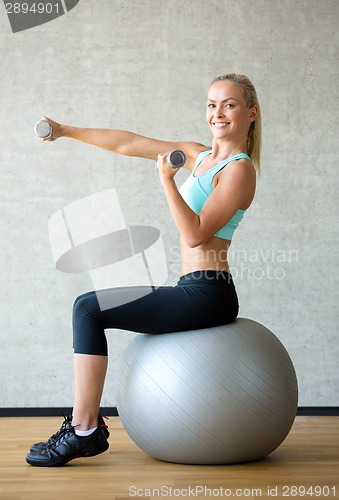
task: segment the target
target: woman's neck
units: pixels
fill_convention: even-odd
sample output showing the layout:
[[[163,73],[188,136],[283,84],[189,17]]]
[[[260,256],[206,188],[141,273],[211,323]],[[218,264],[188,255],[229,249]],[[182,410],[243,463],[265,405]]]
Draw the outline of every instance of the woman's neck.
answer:
[[[213,142],[212,147],[211,160],[218,160],[218,159],[222,160],[226,158],[229,158],[238,154],[243,153],[247,153],[247,141],[240,143],[232,143],[215,139]]]

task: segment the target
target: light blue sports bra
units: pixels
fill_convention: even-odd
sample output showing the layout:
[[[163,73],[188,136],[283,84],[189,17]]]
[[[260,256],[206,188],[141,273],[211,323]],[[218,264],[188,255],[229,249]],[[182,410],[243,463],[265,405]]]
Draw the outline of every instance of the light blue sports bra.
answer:
[[[199,176],[194,176],[195,171],[202,161],[205,156],[213,152],[209,150],[200,153],[197,157],[195,166],[189,177],[186,180],[180,188],[179,191],[185,201],[196,214],[199,214],[206,200],[213,190],[212,182],[215,175],[231,161],[245,158],[251,161],[248,155],[243,153],[228,158]],[[245,210],[238,209],[234,216],[229,220],[227,224],[214,234],[215,237],[231,240],[236,229],[244,216]]]

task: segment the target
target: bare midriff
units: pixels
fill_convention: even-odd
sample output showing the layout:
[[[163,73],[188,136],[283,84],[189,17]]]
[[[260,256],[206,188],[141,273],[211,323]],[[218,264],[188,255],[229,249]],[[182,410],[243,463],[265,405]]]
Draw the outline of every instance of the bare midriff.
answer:
[[[181,268],[181,276],[195,271],[204,270],[212,270],[229,272],[229,266],[227,260],[227,256],[231,241],[215,237],[212,237],[206,242],[194,248],[188,246],[182,238],[181,241],[181,257],[182,261]]]

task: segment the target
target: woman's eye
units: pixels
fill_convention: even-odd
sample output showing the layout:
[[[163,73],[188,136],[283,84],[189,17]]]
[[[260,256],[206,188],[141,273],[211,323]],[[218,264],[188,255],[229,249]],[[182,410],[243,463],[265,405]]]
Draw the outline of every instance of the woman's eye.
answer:
[[[212,108],[216,106],[212,103],[209,103],[208,106],[210,108]]]
[[[231,109],[235,106],[234,105],[229,103],[227,103],[225,107],[227,108],[227,107]]]

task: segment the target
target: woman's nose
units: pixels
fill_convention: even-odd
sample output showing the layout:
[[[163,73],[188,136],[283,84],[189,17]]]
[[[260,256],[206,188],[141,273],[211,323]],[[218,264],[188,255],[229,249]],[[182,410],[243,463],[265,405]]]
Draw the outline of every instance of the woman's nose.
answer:
[[[217,116],[222,116],[224,112],[223,107],[221,104],[217,104],[214,109],[214,115]]]
[[[217,117],[223,116],[223,108],[220,106],[218,106],[215,108],[214,115]]]

